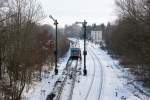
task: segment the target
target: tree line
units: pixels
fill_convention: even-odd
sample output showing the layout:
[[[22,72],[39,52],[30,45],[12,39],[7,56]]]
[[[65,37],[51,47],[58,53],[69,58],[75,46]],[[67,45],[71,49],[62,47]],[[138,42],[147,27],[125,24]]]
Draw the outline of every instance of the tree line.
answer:
[[[54,39],[55,39],[54,30],[51,26],[47,25],[40,25],[39,22],[40,21],[45,17],[43,13],[41,5],[36,1],[38,0],[1,0],[0,3],[0,99],[9,100],[20,100],[23,91],[26,86],[32,83],[33,80],[37,79],[38,76],[41,76],[42,66],[46,63],[51,63],[51,65],[53,65],[54,53],[53,54],[55,44]],[[69,44],[65,36],[61,35],[61,32],[60,35],[62,38],[59,39],[59,45],[62,45],[58,47],[61,51],[60,56],[64,54],[67,50],[69,46]]]
[[[112,24],[113,23],[108,23],[106,27],[105,26],[104,39],[106,44],[109,52],[111,52],[116,55],[119,56],[120,60],[120,64],[124,65],[126,67],[130,68],[131,72],[137,76],[136,81],[142,81],[144,84],[144,86],[150,86],[150,40],[150,1],[148,0],[116,0],[117,11],[118,15],[118,19]]]

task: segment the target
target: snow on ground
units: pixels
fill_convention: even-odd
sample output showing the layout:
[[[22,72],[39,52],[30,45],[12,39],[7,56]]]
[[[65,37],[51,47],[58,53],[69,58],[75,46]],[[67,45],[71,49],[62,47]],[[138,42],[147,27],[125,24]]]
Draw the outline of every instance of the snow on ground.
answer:
[[[103,66],[105,75],[103,76],[105,76],[104,80],[105,78],[105,83],[103,91],[104,91],[103,97],[105,97],[101,100],[121,100],[122,97],[125,97],[126,99],[127,100],[150,100],[150,97],[147,97],[143,95],[139,94],[136,95],[141,95],[140,98],[133,93],[133,91],[131,91],[131,87],[129,88],[127,84],[127,81],[125,77],[126,76],[124,75],[129,73],[124,73],[120,70],[118,68],[119,65],[118,65],[117,61],[113,60],[107,53],[100,49],[98,47],[91,43],[88,43],[90,48],[93,48],[93,52],[94,50],[95,52],[98,56],[101,61],[101,62]]]
[[[71,95],[70,94],[72,89],[72,85],[73,79],[74,76],[71,77],[73,78],[68,77],[66,82],[65,83],[63,90],[61,95],[60,100],[70,100],[68,99],[72,97],[70,97]],[[78,62],[75,60],[74,60],[71,65],[70,67],[72,68],[69,70],[74,70],[76,66],[76,62],[78,66],[80,62]],[[72,73],[72,75],[73,75],[73,74]]]
[[[37,82],[33,83],[33,84],[29,90],[30,91],[26,91],[26,88],[23,92],[22,99],[25,100],[46,100],[47,95],[51,93],[53,89],[55,83],[61,75],[63,70],[65,67],[70,55],[70,51],[68,51],[68,52],[62,59],[61,57],[58,64],[59,66],[58,71],[59,69],[59,75],[54,75],[54,71],[53,70],[49,72],[51,73],[48,74],[42,73],[42,78],[41,82]]]
[[[120,99],[124,97],[128,99],[126,100],[140,100],[131,93],[130,94],[130,90],[129,92],[124,85],[124,81],[125,81],[124,79],[120,79],[117,74],[120,74],[120,78],[122,75],[123,74],[118,71],[120,70],[117,70],[113,69],[112,64],[113,64],[112,59],[107,56],[105,52],[99,50],[99,48],[95,48],[95,50],[93,47],[89,47],[94,49],[92,50],[95,51],[95,52],[98,56],[102,64],[104,73],[105,73],[104,78],[105,82],[103,90],[104,91],[103,94],[103,100],[122,100]]]

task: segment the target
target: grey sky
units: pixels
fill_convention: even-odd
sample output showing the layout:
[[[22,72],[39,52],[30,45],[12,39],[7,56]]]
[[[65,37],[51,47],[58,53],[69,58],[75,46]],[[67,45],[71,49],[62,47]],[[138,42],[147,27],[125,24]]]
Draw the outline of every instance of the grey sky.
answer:
[[[75,22],[76,21],[83,21],[84,19],[88,21],[89,24],[95,23],[99,24],[101,23],[105,23],[105,25],[108,21],[112,21],[116,18],[115,11],[115,7],[114,0],[39,0],[41,3],[44,11],[47,16],[47,18],[41,23],[48,23],[52,24],[52,22],[48,17],[50,14],[59,21],[59,25],[63,26],[63,25],[67,24],[71,24]]]

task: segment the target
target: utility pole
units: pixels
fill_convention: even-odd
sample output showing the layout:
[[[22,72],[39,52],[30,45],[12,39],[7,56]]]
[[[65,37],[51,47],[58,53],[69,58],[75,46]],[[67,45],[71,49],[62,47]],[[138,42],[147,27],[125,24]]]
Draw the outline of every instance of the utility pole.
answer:
[[[86,27],[87,23],[84,19],[83,28],[84,26],[84,53],[83,51],[84,59],[84,71],[83,69],[84,75],[87,75],[86,62],[86,57],[87,53],[86,48]]]
[[[76,24],[82,24],[84,29],[84,49],[83,53],[84,57],[84,67],[83,72],[85,77],[87,75],[86,62],[86,57],[87,53],[86,46],[86,27],[87,23],[85,19],[84,22],[76,22]]]
[[[58,29],[57,30],[58,23],[56,19],[55,19],[50,15],[49,17],[54,21],[55,29],[56,36],[55,37],[55,42],[56,40],[54,55],[55,53],[55,70],[54,71],[56,76],[58,74],[57,61],[58,54],[57,43],[57,39],[58,41],[57,37]]]

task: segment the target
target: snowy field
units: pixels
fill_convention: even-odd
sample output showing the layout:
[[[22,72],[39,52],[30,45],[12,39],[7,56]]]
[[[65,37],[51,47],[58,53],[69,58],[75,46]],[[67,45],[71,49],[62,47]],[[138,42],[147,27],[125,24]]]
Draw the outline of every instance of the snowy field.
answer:
[[[83,73],[81,75],[77,73],[77,76],[75,85],[72,97],[72,100],[150,100],[150,97],[145,96],[139,93],[140,92],[135,92],[133,87],[127,85],[127,80],[124,78],[125,74],[119,69],[118,68],[118,61],[112,59],[109,55],[94,44],[93,44],[89,42],[87,44],[87,53],[88,51],[87,60],[87,65],[86,63],[87,71],[87,76],[83,76]],[[60,59],[59,64],[59,75],[54,75],[53,71],[49,71],[51,72],[45,76],[45,74],[43,74],[42,81],[38,83],[34,83],[29,91],[24,90],[23,95],[23,100],[46,100],[47,95],[52,92],[55,83],[59,77],[61,77],[63,70],[64,69],[68,59],[69,59],[69,52],[68,52],[65,57]],[[67,100],[68,92],[67,93],[70,84],[66,84],[64,91],[62,94],[61,100]],[[77,67],[80,68],[81,66],[81,71],[83,72],[83,56],[82,58],[82,63]],[[83,41],[80,41],[80,46],[83,52]]]

